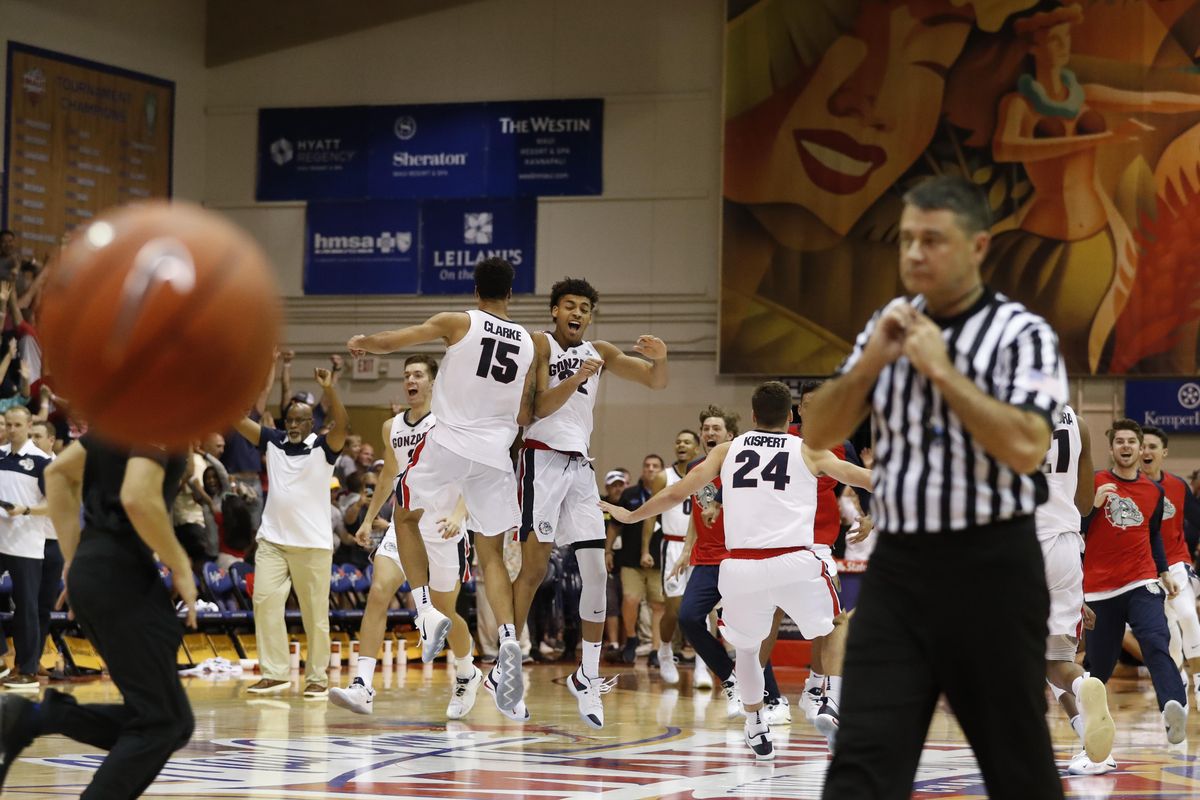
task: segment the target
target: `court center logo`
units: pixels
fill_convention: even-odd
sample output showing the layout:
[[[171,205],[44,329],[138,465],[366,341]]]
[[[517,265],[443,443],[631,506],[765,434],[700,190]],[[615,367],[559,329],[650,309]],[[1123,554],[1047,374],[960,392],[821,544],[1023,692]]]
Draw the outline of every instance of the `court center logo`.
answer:
[[[493,212],[479,212],[477,213],[465,213],[464,218],[464,243],[469,244],[480,245],[491,244],[493,240]]]
[[[1182,385],[1177,392],[1177,400],[1182,407],[1188,410],[1194,410],[1200,406],[1200,384],[1193,382],[1189,382]]]
[[[273,162],[278,166],[282,166],[290,162],[294,156],[294,149],[292,144],[288,139],[280,137],[270,145],[270,156]]]

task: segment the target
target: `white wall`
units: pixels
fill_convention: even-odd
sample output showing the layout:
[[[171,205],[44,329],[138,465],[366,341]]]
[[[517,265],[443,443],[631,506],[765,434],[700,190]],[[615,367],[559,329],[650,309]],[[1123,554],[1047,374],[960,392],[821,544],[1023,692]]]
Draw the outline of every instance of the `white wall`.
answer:
[[[594,451],[600,468],[620,462],[634,470],[645,452],[668,450],[679,427],[695,425],[699,407],[713,401],[748,408],[748,381],[717,381],[715,361],[719,239],[719,166],[723,0],[486,0],[209,70],[206,203],[229,213],[262,240],[276,264],[289,306],[288,342],[298,350],[297,376],[304,374],[351,334],[416,322],[447,305],[444,298],[327,298],[302,296],[303,205],[254,203],[256,111],[261,106],[373,104],[586,97],[605,97],[604,196],[541,200],[539,210],[537,299],[520,299],[513,308],[517,321],[542,326],[548,318],[545,294],[562,275],[587,276],[601,293],[600,314],[591,335],[628,347],[644,331],[662,336],[671,345],[672,375],[670,389],[656,393],[608,380],[599,400]],[[380,380],[348,386],[349,405],[385,404],[400,389],[397,382]],[[402,372],[395,358],[392,375]]]
[[[197,0],[0,0],[0,34],[7,40],[32,45],[174,81],[176,85],[175,138],[173,178],[175,196],[201,201],[205,192],[204,109],[205,88],[204,45],[205,22],[204,3]],[[0,86],[7,80],[5,62],[0,58]]]

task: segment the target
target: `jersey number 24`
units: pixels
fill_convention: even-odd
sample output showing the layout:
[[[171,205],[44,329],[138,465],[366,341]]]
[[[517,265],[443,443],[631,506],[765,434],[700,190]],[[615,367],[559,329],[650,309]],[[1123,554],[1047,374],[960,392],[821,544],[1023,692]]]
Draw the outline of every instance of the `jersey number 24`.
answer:
[[[761,459],[760,454],[753,450],[743,450],[735,457],[735,463],[743,465],[734,473],[732,484],[733,488],[757,488],[760,479],[765,482],[772,484],[774,490],[783,491],[790,482],[790,478],[787,473],[789,457],[789,452],[780,452],[774,455],[761,470],[758,479],[751,474],[760,467]]]

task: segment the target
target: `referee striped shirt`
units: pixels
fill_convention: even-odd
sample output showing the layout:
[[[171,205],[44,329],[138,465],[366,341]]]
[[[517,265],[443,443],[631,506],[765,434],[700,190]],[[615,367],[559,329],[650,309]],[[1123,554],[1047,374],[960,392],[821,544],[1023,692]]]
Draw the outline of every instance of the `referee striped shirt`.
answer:
[[[877,528],[888,533],[938,532],[960,530],[1033,514],[1047,496],[1047,484],[1042,473],[1020,474],[995,459],[978,445],[930,381],[903,356],[881,371],[870,395],[874,452],[872,516]],[[986,290],[978,302],[954,318],[934,320],[939,325],[955,367],[985,393],[1004,402],[1039,413],[1049,422],[1067,400],[1067,381],[1056,334],[1044,319],[999,293]],[[846,373],[858,361],[880,318],[894,305],[905,301],[899,297],[873,315],[838,373]],[[910,302],[917,311],[926,312],[925,298],[918,296]]]

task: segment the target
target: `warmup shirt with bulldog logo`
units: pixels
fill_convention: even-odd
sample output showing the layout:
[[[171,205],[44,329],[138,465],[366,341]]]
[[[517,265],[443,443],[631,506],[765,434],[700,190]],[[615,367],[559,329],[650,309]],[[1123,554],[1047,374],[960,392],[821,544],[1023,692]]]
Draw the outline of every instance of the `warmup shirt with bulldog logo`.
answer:
[[[1107,469],[1094,473],[1094,488],[1112,482],[1116,487],[1102,507],[1095,509],[1085,523],[1086,549],[1084,557],[1084,584],[1085,600],[1092,601],[1107,599],[1137,588],[1156,583],[1160,573],[1167,571],[1168,567],[1161,531],[1164,510],[1163,491],[1157,484],[1142,474],[1132,480],[1122,479]]]

